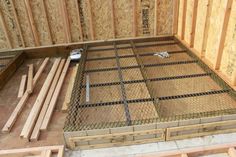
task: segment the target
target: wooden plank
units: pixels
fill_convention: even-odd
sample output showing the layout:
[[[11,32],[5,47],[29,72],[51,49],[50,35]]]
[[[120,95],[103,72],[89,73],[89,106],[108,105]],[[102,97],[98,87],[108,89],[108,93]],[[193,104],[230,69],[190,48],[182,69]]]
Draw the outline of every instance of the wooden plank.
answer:
[[[81,41],[84,41],[83,36],[83,31],[81,23],[80,10],[79,5],[79,1],[78,0],[74,0],[76,1],[75,4],[76,2],[76,7],[78,19],[79,32],[81,37]]]
[[[34,141],[38,140],[39,135],[40,133],[40,129],[43,119],[45,115],[51,99],[54,91],[56,87],[58,81],[62,71],[63,65],[64,67],[65,59],[62,59],[56,73],[54,79],[53,77],[53,81],[50,87],[49,91],[45,100],[43,106],[41,110],[38,118],[34,128],[32,134],[30,138],[30,141]]]
[[[40,130],[46,130],[49,123],[55,107],[58,97],[60,93],[61,87],[62,89],[63,82],[65,78],[66,74],[70,64],[70,58],[69,56],[66,62],[60,77],[55,90],[54,92],[48,108],[42,123]]]
[[[18,98],[21,98],[23,95],[24,94],[26,85],[27,75],[23,75],[21,81],[18,94]]]
[[[25,105],[29,97],[29,93],[26,91],[20,100],[11,114],[8,120],[4,126],[2,130],[2,132],[7,133],[5,132],[10,132],[10,131],[14,124],[18,116]],[[49,60],[49,58],[46,58],[40,67],[35,76],[33,80],[33,89],[36,83],[37,83],[39,78],[40,78],[41,74],[44,70]]]
[[[210,20],[212,9],[213,2],[212,0],[208,0],[207,10],[206,19],[205,25],[204,28],[203,41],[201,53],[201,57],[205,57],[207,43],[209,30],[210,24]]]
[[[235,87],[236,85],[236,69],[235,69],[232,75],[232,83]]]
[[[77,64],[73,69],[73,70],[69,83],[66,94],[64,102],[62,106],[62,112],[66,112],[68,108],[70,101],[72,92],[75,79],[77,74],[78,68],[79,65]]]
[[[30,95],[33,91],[33,64],[29,64],[31,65],[28,65],[29,69],[28,72],[27,87],[27,91]]]
[[[50,150],[46,150],[42,151],[40,156],[43,157],[51,157],[52,155],[52,151]]]
[[[2,26],[3,31],[8,44],[9,49],[12,49],[13,47],[9,36],[5,21],[3,16],[2,13],[1,8],[0,11],[0,22]]]
[[[226,36],[228,27],[229,20],[231,13],[232,8],[231,10],[232,5],[233,1],[234,0],[228,0],[227,2],[226,11],[225,9],[225,14],[224,18],[223,25],[220,38],[220,42],[216,57],[216,61],[214,65],[214,68],[217,70],[221,69],[220,68],[223,52],[224,47],[225,43]]]
[[[116,36],[116,31],[115,18],[115,11],[114,4],[114,0],[109,1],[111,2],[111,16],[112,22],[111,20],[112,23],[112,27],[113,37],[115,40]]]
[[[61,11],[63,19],[64,25],[64,29],[66,38],[66,42],[69,43],[71,43],[72,39],[71,35],[70,26],[69,22],[67,9],[66,5],[65,0],[60,0],[61,7],[62,11]]]
[[[46,18],[46,26],[48,30],[48,35],[50,43],[48,43],[52,45],[53,43],[52,34],[50,26],[48,19],[48,12],[46,8],[45,0],[41,0],[42,2],[43,13]]]
[[[14,16],[14,17],[16,24],[17,30],[18,30],[21,41],[23,47],[25,47],[25,42],[23,36],[22,30],[20,26],[19,21],[17,14],[15,5],[14,0],[10,0],[11,5],[13,9],[12,8]]]
[[[59,58],[60,59],[56,59],[45,81],[41,89],[35,102],[27,119],[21,132],[20,137],[22,137],[28,139],[32,131],[39,113],[44,101],[50,86],[57,69],[61,59]]]
[[[88,7],[87,5],[88,9],[87,7],[88,11],[88,14],[90,19],[89,20],[89,25],[91,37],[91,40],[95,40],[95,35],[93,21],[93,17],[91,5],[91,0],[89,0],[87,1]]]
[[[190,43],[190,47],[193,47],[194,45],[195,34],[196,24],[197,16],[198,4],[198,0],[194,0],[193,11],[192,19],[191,34]]]
[[[182,22],[182,26],[181,39],[184,40],[185,34],[186,19],[187,7],[187,0],[183,0],[183,13]]]
[[[184,153],[185,154],[181,154],[181,157],[188,157],[188,155]]]
[[[178,25],[179,11],[179,0],[174,0],[174,5],[173,10],[174,14],[173,19],[173,34],[176,35],[178,30]]]
[[[230,149],[229,147],[228,153],[230,157],[236,157],[236,152],[235,148],[231,147]]]
[[[137,35],[137,12],[136,14],[137,10],[137,7],[136,0],[134,0],[132,1],[133,7],[133,36],[136,37]]]
[[[38,32],[36,28],[34,20],[32,11],[31,7],[30,2],[29,0],[24,0],[25,5],[27,12],[27,17],[30,23],[32,33],[34,38],[35,44],[35,46],[40,46],[39,38],[37,32]]]
[[[158,15],[158,0],[155,0],[155,7],[154,11],[155,9],[154,18],[154,35],[155,37],[158,33],[158,29],[157,31],[158,27],[158,22],[157,24],[158,19],[157,21]]]

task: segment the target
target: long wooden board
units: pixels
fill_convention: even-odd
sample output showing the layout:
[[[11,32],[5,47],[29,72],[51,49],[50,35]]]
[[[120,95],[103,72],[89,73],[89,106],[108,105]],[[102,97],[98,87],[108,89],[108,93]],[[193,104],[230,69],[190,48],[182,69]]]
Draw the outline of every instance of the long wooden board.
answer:
[[[23,95],[24,94],[26,85],[27,75],[23,75],[21,81],[18,94],[18,98],[21,98]]]

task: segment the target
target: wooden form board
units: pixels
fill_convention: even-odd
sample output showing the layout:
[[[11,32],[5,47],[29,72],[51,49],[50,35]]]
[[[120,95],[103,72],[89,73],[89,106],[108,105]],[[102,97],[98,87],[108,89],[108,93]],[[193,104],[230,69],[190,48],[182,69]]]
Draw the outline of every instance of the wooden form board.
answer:
[[[178,29],[178,37],[188,46],[193,48],[192,50],[204,60],[207,60],[211,66],[216,72],[225,77],[227,81],[232,85],[230,86],[235,86],[234,82],[235,78],[236,60],[235,55],[236,49],[235,45],[236,23],[236,1],[234,0],[216,1],[218,0],[198,0],[197,10],[194,9],[197,1],[187,1],[187,6],[186,17],[182,15],[184,15],[184,0],[180,0],[179,12]],[[193,23],[196,19],[196,25],[194,29]],[[193,34],[193,31],[197,33]],[[185,30],[185,32],[182,31]],[[191,40],[194,39],[194,41]]]
[[[0,6],[2,14],[2,22],[4,27],[0,27],[0,49],[7,49],[23,47],[38,47],[48,45],[67,43],[72,43],[82,41],[104,40],[116,38],[126,38],[136,36],[153,36],[156,29],[156,35],[163,34],[172,34],[173,14],[173,0],[168,1],[156,0],[156,4],[154,0],[106,0],[59,0],[25,0],[23,1],[11,0],[9,1],[1,1]],[[157,23],[154,25],[154,20]],[[17,27],[10,27],[14,25]]]

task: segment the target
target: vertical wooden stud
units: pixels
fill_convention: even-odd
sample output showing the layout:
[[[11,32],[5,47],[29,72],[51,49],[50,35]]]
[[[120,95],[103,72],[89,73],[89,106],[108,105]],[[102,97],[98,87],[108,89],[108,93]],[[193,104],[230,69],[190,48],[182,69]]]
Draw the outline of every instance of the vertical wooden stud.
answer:
[[[81,37],[81,41],[84,41],[83,37],[83,33],[81,21],[80,12],[79,1],[78,0],[74,0],[76,1],[76,7],[78,19],[79,32]]]
[[[91,39],[94,40],[95,40],[95,35],[93,23],[93,17],[91,5],[91,0],[86,1],[88,2],[88,11],[90,19],[89,21],[90,23],[90,27]]]
[[[195,34],[196,24],[197,16],[198,4],[198,0],[194,0],[193,13],[191,30],[190,46],[191,47],[195,46],[194,45]]]
[[[6,24],[3,16],[2,13],[1,8],[0,10],[0,22],[2,26],[4,34],[5,34],[5,37],[7,41],[8,45],[8,46],[11,50],[13,47],[12,48],[12,43],[11,43],[7,28],[6,29]]]
[[[179,0],[174,0],[173,6],[174,4],[173,9],[173,14],[174,12],[173,21],[173,27],[172,25],[173,29],[173,34],[176,35],[178,30],[178,24],[179,10]]]
[[[187,5],[187,0],[183,0],[183,11],[182,22],[182,26],[181,39],[184,40],[185,33],[186,19]]]
[[[157,21],[158,17],[158,0],[155,0],[155,8],[154,12],[155,10],[154,19],[154,36],[158,35],[158,19]]]
[[[232,75],[232,82],[233,86],[236,86],[236,69],[235,69]]]
[[[111,12],[112,24],[112,28],[113,36],[114,40],[116,37],[116,33],[115,20],[115,11],[114,4],[114,0],[111,0]]]
[[[136,37],[137,35],[137,15],[136,10],[137,12],[137,7],[136,0],[131,1],[133,2],[133,36]]]

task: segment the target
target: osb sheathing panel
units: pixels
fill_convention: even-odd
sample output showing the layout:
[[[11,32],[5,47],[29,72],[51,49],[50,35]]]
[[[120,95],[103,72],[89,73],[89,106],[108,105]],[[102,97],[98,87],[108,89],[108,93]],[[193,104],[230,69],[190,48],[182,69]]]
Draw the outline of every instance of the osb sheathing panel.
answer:
[[[51,27],[52,36],[53,40],[53,43],[58,44],[67,42],[66,41],[65,33],[63,26],[64,25],[63,22],[61,11],[62,10],[60,5],[60,1],[58,0],[45,0],[46,10],[47,8],[48,14],[48,20]]]
[[[193,1],[195,0],[187,0],[187,6],[186,17],[185,32],[185,38],[184,36],[185,42],[186,40],[189,44],[190,42],[191,35],[190,37],[192,24],[193,8]]]
[[[212,62],[213,63],[215,63],[217,51],[218,51],[220,41],[220,37],[222,30],[223,25],[224,17],[226,6],[227,0],[213,0],[212,13],[211,13],[209,31],[207,44],[206,51],[206,58]]]
[[[157,3],[157,9],[158,7],[157,14],[157,29],[158,35],[162,35],[171,34],[172,32],[173,16],[173,0],[167,0],[169,1],[163,0],[158,0]],[[153,26],[150,28],[154,28],[154,24]],[[154,9],[153,7],[153,11],[154,13]],[[153,15],[153,19],[154,21],[154,17]],[[153,0],[152,2],[154,2]],[[166,18],[163,18],[164,17]]]
[[[4,31],[3,33],[2,29],[0,29],[0,49],[7,49],[8,47],[5,36]],[[1,24],[0,22],[0,26],[2,27]]]
[[[119,38],[132,37],[132,31],[133,17],[133,13],[132,8],[133,10],[132,4],[132,0],[116,0],[114,1],[115,17],[116,33],[116,37]]]
[[[64,1],[66,2],[67,11],[68,13],[68,17],[70,25],[71,34],[72,38],[72,42],[76,42],[81,41],[82,34],[79,33],[80,26],[79,25],[78,16],[77,12],[78,13],[76,6],[75,8],[77,1],[78,0],[68,0]]]
[[[13,16],[14,18],[13,14],[11,4],[6,1],[1,0],[0,3],[0,7],[2,14],[3,17],[6,25],[9,37],[12,44],[13,49],[14,48],[18,48],[20,44],[18,43],[21,43],[18,32],[15,21],[14,22]]]
[[[181,36],[182,32],[182,24],[183,10],[183,1],[185,0],[179,0],[179,10],[178,23],[178,33],[177,31],[178,36]]]
[[[204,33],[206,18],[207,11],[207,7],[208,1],[206,0],[199,0],[198,4],[197,17],[195,35],[194,48],[200,52],[201,52],[202,48]]]
[[[229,22],[227,33],[223,55],[221,64],[221,68],[222,72],[230,78],[231,77],[233,72],[236,68],[236,0],[233,1],[233,2],[230,19]]]
[[[22,1],[24,0],[16,0],[14,1],[17,13],[17,14],[22,32],[26,47],[31,47],[35,46],[35,45],[32,32],[31,31],[31,27],[29,21],[27,17],[28,17],[24,2]]]
[[[112,26],[111,8],[111,4],[110,0],[91,0],[91,8],[93,8],[92,11],[94,29],[96,36],[95,34],[95,39],[99,40],[104,39],[111,39],[113,35],[113,31],[111,26]]]
[[[48,45],[50,43],[49,32],[48,28],[47,27],[47,23],[45,15],[43,13],[42,0],[31,0],[30,3],[32,10],[33,15],[35,24],[37,31],[37,32],[39,39],[41,45]]]

